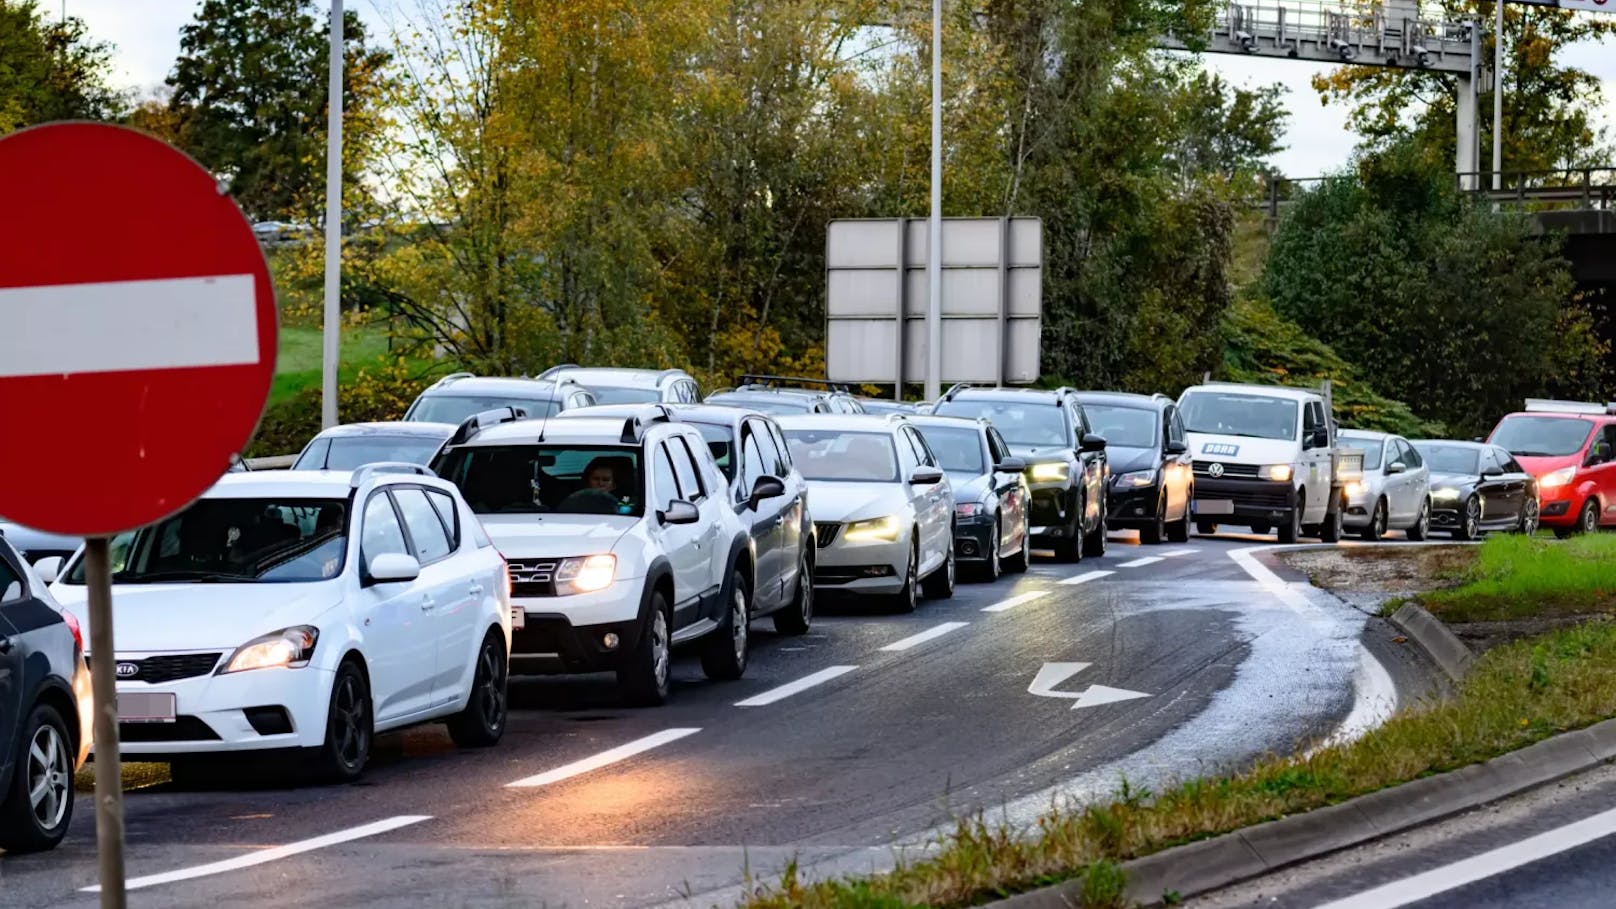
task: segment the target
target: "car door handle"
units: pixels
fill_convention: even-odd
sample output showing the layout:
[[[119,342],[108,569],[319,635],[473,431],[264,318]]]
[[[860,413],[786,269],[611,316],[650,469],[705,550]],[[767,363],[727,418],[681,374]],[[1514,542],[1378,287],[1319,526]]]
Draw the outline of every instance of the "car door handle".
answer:
[[[0,636],[0,655],[9,654],[14,647],[12,639],[8,636]]]
[[[484,587],[480,583],[474,582],[470,585],[469,592],[472,597],[480,596],[484,591]]]
[[[429,596],[422,597],[421,606],[422,611],[429,611],[433,609],[435,605],[435,602],[433,598]]]

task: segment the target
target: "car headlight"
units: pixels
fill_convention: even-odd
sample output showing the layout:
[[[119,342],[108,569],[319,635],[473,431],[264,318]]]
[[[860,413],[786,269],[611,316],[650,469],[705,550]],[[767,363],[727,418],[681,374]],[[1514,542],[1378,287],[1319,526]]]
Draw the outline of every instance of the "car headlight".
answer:
[[[1156,479],[1156,470],[1153,468],[1145,470],[1135,471],[1120,474],[1115,476],[1115,484],[1122,487],[1138,488],[1152,485]]]
[[[985,507],[981,503],[973,502],[961,502],[956,504],[956,516],[964,518],[971,518],[976,516],[985,512]]]
[[[1287,464],[1260,466],[1258,473],[1259,478],[1279,482],[1287,482],[1291,480],[1293,475],[1292,465]]]
[[[896,514],[883,517],[850,523],[843,534],[844,539],[851,542],[861,542],[878,541],[891,542],[898,539],[901,525]]]
[[[1352,498],[1357,498],[1365,495],[1368,489],[1367,484],[1361,480],[1348,481],[1344,488],[1347,495]]]
[[[1030,469],[1030,479],[1035,482],[1064,482],[1069,476],[1068,464],[1062,462],[1034,464]]]
[[[1460,497],[1460,490],[1453,488],[1439,488],[1431,490],[1432,499],[1436,502],[1456,502]]]
[[[1567,485],[1573,480],[1576,472],[1576,467],[1566,467],[1544,474],[1538,481],[1540,489],[1552,489]]]
[[[565,558],[557,568],[555,579],[558,588],[564,585],[570,587],[572,592],[581,593],[595,592],[607,588],[615,578],[616,557],[611,554],[596,554],[588,556]]]
[[[312,657],[318,638],[319,630],[312,626],[294,626],[258,637],[237,648],[217,674],[222,674],[268,668],[300,668],[307,665]]]

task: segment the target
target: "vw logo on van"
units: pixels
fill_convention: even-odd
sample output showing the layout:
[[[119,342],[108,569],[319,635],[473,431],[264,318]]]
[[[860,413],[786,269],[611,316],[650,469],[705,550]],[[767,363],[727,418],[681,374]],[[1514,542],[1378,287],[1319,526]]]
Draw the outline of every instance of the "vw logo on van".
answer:
[[[1223,463],[1215,462],[1208,467],[1208,475],[1213,478],[1219,478],[1223,476],[1225,469]]]

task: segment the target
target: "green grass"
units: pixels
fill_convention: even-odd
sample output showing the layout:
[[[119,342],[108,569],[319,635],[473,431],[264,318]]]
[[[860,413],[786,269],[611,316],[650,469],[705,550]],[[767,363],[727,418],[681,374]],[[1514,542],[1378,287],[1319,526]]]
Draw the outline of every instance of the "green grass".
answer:
[[[318,388],[321,382],[323,351],[323,332],[318,328],[282,325],[279,336],[279,353],[269,403],[273,404],[291,397],[308,388]],[[388,339],[384,329],[372,327],[346,328],[342,339],[339,378],[345,382],[353,378],[361,367],[374,365],[388,355]]]
[[[1169,847],[1330,804],[1432,774],[1449,771],[1517,749],[1560,732],[1584,727],[1616,714],[1616,624],[1600,621],[1497,647],[1485,653],[1451,699],[1407,708],[1355,741],[1317,749],[1303,756],[1265,758],[1243,773],[1186,781],[1158,794],[1127,787],[1110,802],[1055,807],[1029,829],[1010,829],[977,815],[958,821],[930,858],[904,863],[887,875],[808,882],[793,868],[777,882],[761,885],[744,905],[750,909],[880,906],[969,906],[1059,880],[1080,879],[1088,907],[1117,906],[1119,890],[1117,863]]]
[[[162,763],[126,762],[121,764],[123,787],[125,791],[143,788],[168,782],[170,778],[168,765]],[[85,764],[75,775],[75,790],[82,793],[93,793],[95,780],[94,763],[93,759]]]
[[[1481,546],[1464,585],[1421,595],[1418,602],[1441,619],[1453,623],[1512,620],[1616,612],[1616,535],[1594,534],[1559,542],[1511,535],[1494,536]]]

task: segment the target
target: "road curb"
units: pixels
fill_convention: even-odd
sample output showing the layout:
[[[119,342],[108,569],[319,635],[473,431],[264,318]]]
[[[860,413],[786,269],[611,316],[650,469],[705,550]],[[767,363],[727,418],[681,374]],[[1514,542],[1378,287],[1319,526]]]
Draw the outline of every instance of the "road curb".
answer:
[[[1185,899],[1428,823],[1434,822],[1616,760],[1616,723],[1615,719],[1544,740],[1485,762],[1373,792],[1345,802],[1176,847],[1124,863],[1128,900],[1146,906],[1162,905],[1167,893]],[[988,904],[995,909],[1074,909],[1082,906],[1081,881],[1076,879]]]
[[[1420,606],[1411,603],[1400,607],[1389,620],[1424,651],[1453,682],[1460,682],[1474,664],[1476,656],[1446,625]]]

